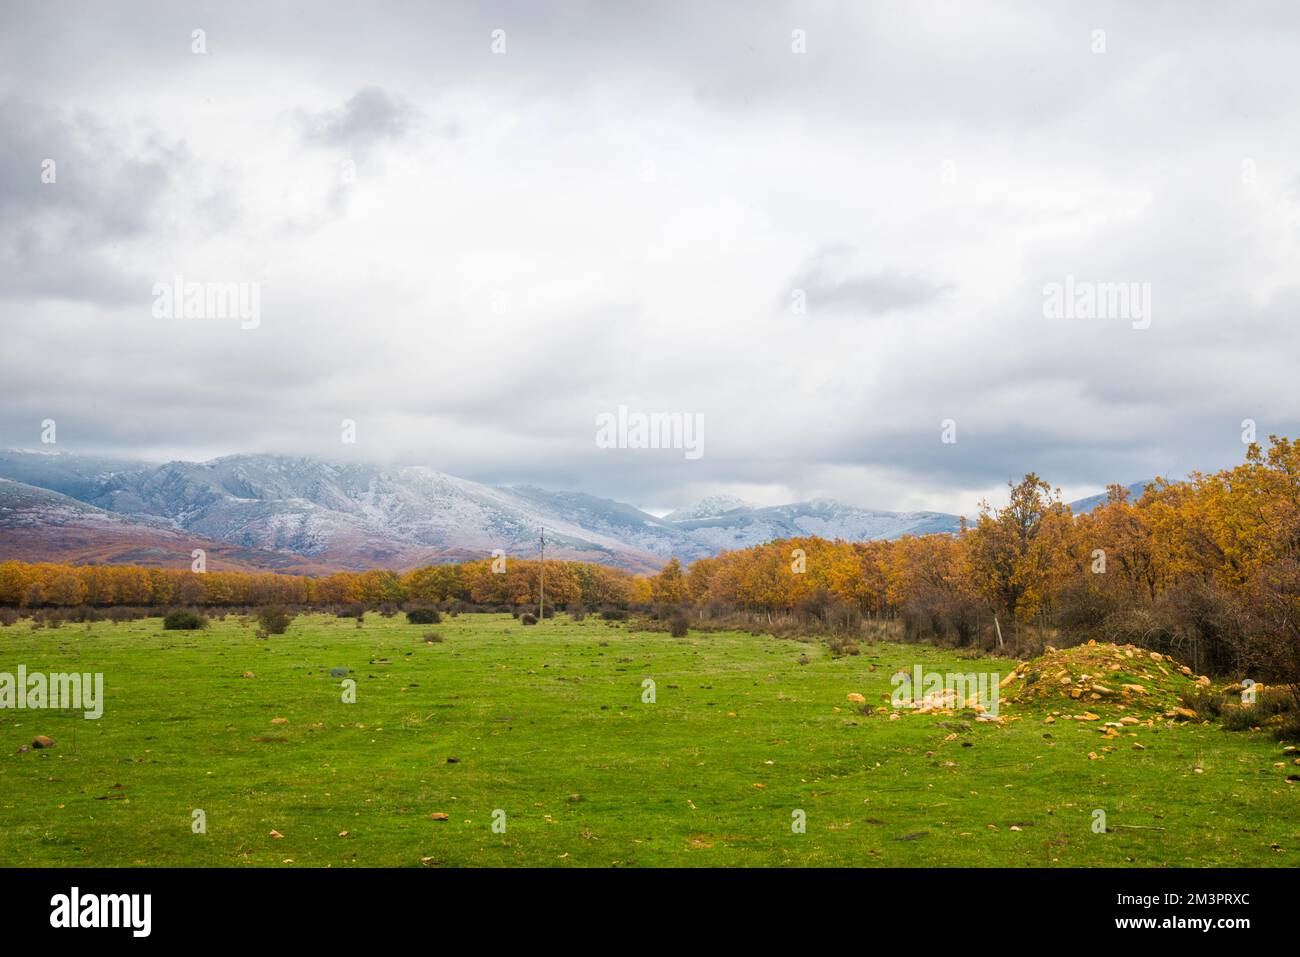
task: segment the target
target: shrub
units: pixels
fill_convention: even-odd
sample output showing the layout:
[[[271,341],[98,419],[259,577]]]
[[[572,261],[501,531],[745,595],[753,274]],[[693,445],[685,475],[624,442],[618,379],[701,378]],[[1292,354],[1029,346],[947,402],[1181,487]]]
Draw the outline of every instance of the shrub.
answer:
[[[523,625],[535,625],[538,620],[535,615],[528,613],[521,614],[520,620]]]
[[[836,658],[848,655],[858,655],[860,651],[858,644],[851,638],[844,636],[833,636],[827,639],[827,644],[832,656]]]
[[[689,622],[686,614],[682,612],[678,612],[672,617],[670,625],[670,633],[672,637],[686,637],[689,629]]]
[[[601,611],[600,616],[603,620],[610,621],[628,621],[629,614],[626,610],[616,609],[607,609]]]
[[[407,619],[409,624],[437,624],[441,623],[441,615],[435,608],[415,608],[406,612]]]
[[[8,627],[17,623],[20,617],[18,613],[14,608],[0,608],[0,626]]]
[[[285,633],[294,617],[281,607],[276,605],[263,606],[258,610],[257,617],[260,629],[268,635],[280,635]]]
[[[338,608],[335,612],[336,617],[341,618],[355,618],[359,619],[363,617],[365,612],[365,605],[357,604],[349,604]]]
[[[584,605],[580,604],[576,604],[568,608],[568,612],[572,621],[583,621],[587,615],[587,611]]]
[[[164,630],[198,630],[206,627],[208,623],[205,617],[193,611],[181,609],[172,611],[164,618],[163,625]]]
[[[429,631],[423,636],[423,640],[427,643],[440,643],[444,641],[444,637],[439,631]]]
[[[1225,731],[1243,731],[1258,727],[1269,728],[1278,737],[1285,740],[1295,737],[1300,728],[1300,709],[1290,688],[1279,686],[1260,687],[1253,703],[1241,701],[1242,686],[1238,685],[1222,690],[1195,687],[1184,690],[1180,695],[1180,703],[1196,713],[1198,720],[1218,720]]]

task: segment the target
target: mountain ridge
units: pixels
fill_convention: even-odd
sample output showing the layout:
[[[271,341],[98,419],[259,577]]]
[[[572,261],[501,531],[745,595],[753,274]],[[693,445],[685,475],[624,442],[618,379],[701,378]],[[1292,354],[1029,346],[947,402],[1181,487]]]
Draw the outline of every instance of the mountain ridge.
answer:
[[[175,460],[159,464],[75,453],[0,449],[0,479],[60,496],[56,501],[8,488],[9,508],[0,496],[0,529],[11,542],[0,551],[7,558],[24,549],[36,560],[46,560],[45,551],[66,557],[79,541],[91,557],[129,552],[133,540],[162,556],[188,556],[184,543],[201,540],[243,564],[265,557],[268,567],[314,569],[406,568],[424,564],[489,557],[497,548],[510,555],[534,556],[540,528],[546,527],[548,556],[611,565],[638,572],[657,570],[670,556],[689,561],[781,538],[813,535],[857,541],[958,531],[961,517],[934,511],[897,512],[867,509],[827,499],[758,507],[730,495],[713,495],[659,518],[630,504],[581,492],[547,490],[532,485],[492,486],[460,478],[424,466],[331,462],[304,456],[240,453],[197,462]],[[39,534],[44,513],[52,545],[43,551]]]

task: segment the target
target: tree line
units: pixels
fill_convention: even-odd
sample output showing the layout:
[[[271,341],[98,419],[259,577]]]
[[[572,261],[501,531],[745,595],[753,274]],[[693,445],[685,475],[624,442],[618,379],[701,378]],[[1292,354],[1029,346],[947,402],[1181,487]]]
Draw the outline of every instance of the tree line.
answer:
[[[453,602],[498,608],[537,604],[539,594],[540,562],[505,558],[421,567],[408,571],[374,570],[338,573],[321,577],[211,570],[201,573],[188,570],[131,566],[77,565],[7,561],[0,564],[0,606],[28,609],[81,607],[248,607],[272,604],[308,607],[359,604],[370,608],[414,604],[436,605]],[[588,563],[548,560],[544,571],[547,604],[563,607],[571,605],[627,607],[648,600],[649,582],[621,570]]]
[[[653,602],[690,606],[705,618],[738,610],[764,616],[787,615],[853,631],[862,619],[899,621],[907,638],[983,647],[1010,646],[1016,653],[1032,653],[1050,641],[1063,644],[1090,639],[1132,643],[1177,654],[1200,671],[1300,675],[1300,443],[1272,435],[1267,450],[1251,443],[1241,465],[1213,473],[1193,473],[1186,481],[1154,480],[1136,500],[1121,486],[1110,486],[1105,502],[1086,514],[1073,514],[1056,489],[1033,473],[1010,485],[1008,504],[997,509],[982,502],[977,518],[956,533],[903,537],[892,541],[844,542],[808,537],[776,541],[696,561],[686,570],[675,559],[650,581]]]

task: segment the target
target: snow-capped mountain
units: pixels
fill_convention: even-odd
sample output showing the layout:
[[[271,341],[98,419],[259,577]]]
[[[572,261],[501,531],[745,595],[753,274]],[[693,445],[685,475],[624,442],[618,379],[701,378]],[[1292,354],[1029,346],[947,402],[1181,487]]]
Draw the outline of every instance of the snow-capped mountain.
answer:
[[[9,451],[0,453],[0,475],[31,486],[56,489],[103,512],[242,547],[300,555],[319,563],[343,567],[407,567],[423,563],[484,557],[499,548],[512,555],[535,555],[539,530],[546,527],[550,554],[641,570],[657,569],[676,544],[690,544],[670,526],[629,506],[590,497],[492,487],[414,466],[402,467],[330,463],[308,458],[267,455],[234,455],[200,463],[180,461],[148,466],[74,455]],[[665,534],[633,534],[639,521],[662,526]]]
[[[1068,504],[1076,515],[1090,512],[1097,507],[1107,501],[1108,493],[1104,492],[1099,494],[1083,498]],[[1150,482],[1144,481],[1126,486],[1129,496],[1129,501],[1134,501],[1141,498]]]
[[[146,544],[151,554],[188,556],[187,543],[200,540],[227,546],[244,566],[264,557],[266,566],[280,568],[297,561],[310,568],[410,567],[418,564],[486,557],[496,548],[516,556],[535,556],[539,530],[546,528],[549,555],[598,562],[639,571],[655,570],[673,555],[685,561],[782,538],[811,535],[857,541],[958,530],[960,517],[944,513],[875,511],[825,499],[759,508],[732,496],[715,495],[659,518],[631,505],[582,493],[545,490],[529,486],[495,487],[440,473],[424,467],[332,463],[310,458],[255,454],[232,455],[203,462],[175,461],[160,465],[67,453],[0,451],[0,477],[10,479],[0,495],[0,532],[4,557],[75,559],[81,547],[89,560],[114,560],[109,543]],[[41,528],[59,548],[41,550]]]
[[[182,531],[157,518],[118,515],[51,490],[0,478],[0,560],[15,560],[181,567],[191,564],[194,549],[203,549],[215,568],[234,570],[272,570],[308,573],[335,570],[341,567],[318,563],[295,554],[263,549],[244,549]]]
[[[664,517],[666,521],[679,522],[720,517],[735,511],[753,509],[752,505],[737,497],[724,494],[718,494],[703,498],[693,506],[673,511]]]
[[[819,499],[807,502],[761,508],[745,506],[730,509],[718,515],[673,522],[695,541],[708,547],[712,552],[745,547],[773,540],[798,536],[809,536],[856,541],[896,538],[908,534],[926,534],[934,532],[956,532],[961,524],[958,516],[935,512],[913,512],[905,513],[869,510],[830,500]]]

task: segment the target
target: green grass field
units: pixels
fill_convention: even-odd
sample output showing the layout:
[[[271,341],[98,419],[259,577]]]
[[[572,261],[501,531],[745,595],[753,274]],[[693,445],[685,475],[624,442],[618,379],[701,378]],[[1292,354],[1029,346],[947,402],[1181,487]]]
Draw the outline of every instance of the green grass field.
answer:
[[[27,621],[0,630],[0,671],[99,671],[105,675],[105,712],[96,722],[73,712],[0,710],[0,864],[8,866],[760,866],[943,866],[1295,865],[1300,862],[1300,785],[1287,782],[1279,743],[1263,733],[1228,733],[1211,724],[1140,728],[1100,761],[1097,727],[1003,708],[1023,719],[998,726],[941,716],[860,715],[845,698],[852,691],[880,704],[892,672],[919,663],[934,671],[1007,670],[1008,662],[972,663],[948,652],[895,643],[864,647],[862,655],[833,659],[823,646],[734,633],[694,633],[683,639],[591,619],[578,623],[561,616],[527,628],[505,615],[445,616],[439,645],[420,640],[432,628],[370,614],[363,625],[320,615],[297,618],[286,635],[256,640],[253,626],[230,618],[201,632],[163,632],[160,619],[33,630]],[[356,703],[343,704],[337,666],[357,682]],[[17,753],[39,733],[55,739],[55,748]],[[1104,809],[1110,833],[1093,833],[1093,809]],[[190,829],[194,808],[206,812],[206,835]],[[641,703],[645,678],[656,681],[656,703]],[[806,812],[806,833],[791,832],[794,810]],[[492,831],[495,809],[505,811],[505,834]]]

